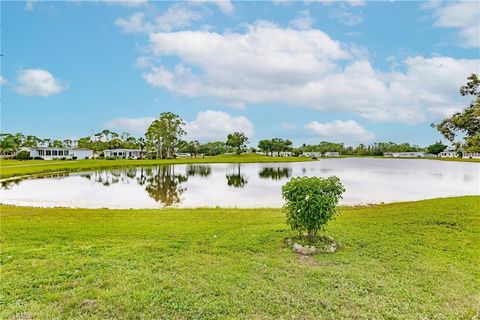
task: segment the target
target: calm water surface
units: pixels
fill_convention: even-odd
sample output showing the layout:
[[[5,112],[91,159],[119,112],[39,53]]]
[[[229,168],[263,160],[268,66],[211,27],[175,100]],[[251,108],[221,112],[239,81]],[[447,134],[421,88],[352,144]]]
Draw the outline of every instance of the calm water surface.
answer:
[[[342,204],[360,204],[416,200],[440,197],[480,194],[480,164],[456,162],[403,159],[346,158],[348,159],[329,159],[313,162],[274,164],[212,164],[157,166],[102,170],[80,173],[74,173],[3,182],[0,192],[1,203],[8,204],[50,207],[55,206],[97,208],[148,208],[171,207],[279,207],[283,204],[280,187],[293,176],[314,176],[327,177],[335,174],[340,178],[346,189]]]

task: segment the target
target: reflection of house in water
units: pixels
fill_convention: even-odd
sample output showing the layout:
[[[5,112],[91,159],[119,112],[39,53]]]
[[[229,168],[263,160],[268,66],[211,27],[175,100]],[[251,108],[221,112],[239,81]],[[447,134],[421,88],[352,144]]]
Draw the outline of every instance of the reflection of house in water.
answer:
[[[240,165],[241,164],[238,164],[237,171],[231,174],[227,174],[226,176],[227,180],[227,185],[236,188],[242,188],[248,183],[248,179],[243,175],[241,174]]]
[[[186,171],[188,177],[193,176],[207,177],[211,175],[211,167],[208,165],[188,165]]]
[[[188,176],[175,173],[175,166],[167,166],[160,166],[153,168],[149,167],[145,169],[146,181],[146,190],[151,198],[158,202],[162,203],[165,206],[170,206],[180,202],[182,193],[187,189],[179,186],[188,180]]]
[[[285,167],[282,168],[280,167],[275,168],[271,167],[264,167],[259,173],[259,177],[264,179],[268,179],[269,178],[275,180],[279,180],[283,178],[289,178],[291,175],[291,168]]]

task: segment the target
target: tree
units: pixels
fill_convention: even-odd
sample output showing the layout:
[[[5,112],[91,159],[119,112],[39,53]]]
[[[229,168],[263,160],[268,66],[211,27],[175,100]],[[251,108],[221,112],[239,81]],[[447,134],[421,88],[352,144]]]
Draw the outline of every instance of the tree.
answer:
[[[231,134],[228,134],[227,138],[226,145],[236,149],[236,153],[239,154],[245,149],[248,142],[248,138],[241,132],[235,132]]]
[[[283,208],[287,217],[287,222],[293,230],[298,231],[300,235],[306,230],[308,237],[314,237],[319,229],[323,229],[327,222],[333,218],[337,212],[336,207],[345,190],[338,177],[333,176],[328,178],[312,177],[299,177],[293,178],[286,184],[282,188],[282,196],[285,201]]]
[[[440,142],[442,141],[439,141],[427,147],[427,152],[433,154],[437,155],[444,150],[447,146],[442,143]]]
[[[273,150],[272,141],[267,139],[262,139],[264,140],[260,140],[258,144],[258,148],[260,149],[268,155],[269,152],[272,156]]]
[[[460,94],[463,96],[473,96],[475,97],[467,108],[461,112],[457,112],[450,117],[443,120],[437,124],[432,124],[443,136],[452,143],[460,132],[464,137],[464,147],[466,151],[473,152],[480,152],[480,83],[479,75],[473,73],[468,79],[468,83],[460,88]]]
[[[156,150],[157,158],[173,158],[174,154],[174,149],[181,138],[185,133],[182,127],[186,124],[184,122],[179,116],[169,112],[165,112],[160,115],[159,119],[153,121],[147,130],[145,135],[147,140]]]

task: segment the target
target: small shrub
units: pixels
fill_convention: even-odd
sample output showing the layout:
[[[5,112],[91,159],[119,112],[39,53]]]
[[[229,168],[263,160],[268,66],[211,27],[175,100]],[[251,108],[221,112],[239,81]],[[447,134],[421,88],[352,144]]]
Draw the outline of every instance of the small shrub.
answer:
[[[334,176],[328,178],[310,177],[299,177],[293,178],[282,187],[282,196],[285,201],[284,208],[287,218],[287,222],[293,230],[298,231],[300,235],[306,230],[309,237],[314,237],[319,229],[323,229],[327,222],[333,218],[337,212],[336,207],[345,190],[338,177]]]
[[[33,160],[44,160],[44,158],[40,157],[34,157]]]
[[[74,156],[73,155],[72,160],[77,160],[77,158],[78,157]]]
[[[27,160],[31,159],[30,152],[25,150],[21,150],[23,151],[18,152],[16,156],[17,159],[20,160]]]
[[[115,160],[118,158],[109,156],[104,158],[107,160]]]

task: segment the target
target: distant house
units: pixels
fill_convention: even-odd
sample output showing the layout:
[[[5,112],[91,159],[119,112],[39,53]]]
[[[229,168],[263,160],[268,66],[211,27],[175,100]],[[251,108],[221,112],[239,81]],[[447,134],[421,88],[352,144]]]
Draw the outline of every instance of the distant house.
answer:
[[[444,151],[439,153],[438,156],[444,158],[449,158],[458,157],[458,155],[456,151],[454,151],[444,150]]]
[[[35,147],[33,148],[26,148],[23,150],[29,151],[32,158],[40,158],[46,160],[52,160],[65,158],[66,159],[91,159],[93,156],[93,152],[91,149],[75,148],[68,148],[46,147]]]
[[[2,150],[4,151],[0,151],[0,158],[14,158],[16,156],[16,152],[13,150]]]
[[[274,154],[275,156],[284,157],[291,157],[293,156],[293,152],[287,151],[281,151],[283,152],[275,153]]]
[[[383,154],[385,157],[404,158],[427,157],[434,157],[435,155],[429,153],[423,152],[387,152]]]
[[[107,149],[103,151],[105,157],[123,158],[126,159],[137,159],[145,157],[147,155],[147,151],[138,149]]]
[[[320,152],[304,152],[299,155],[302,157],[307,157],[318,158],[322,156],[322,153]]]
[[[339,157],[340,155],[340,153],[338,152],[325,152],[324,155],[326,157]]]
[[[462,156],[463,158],[480,159],[480,153],[474,153],[462,152]]]

